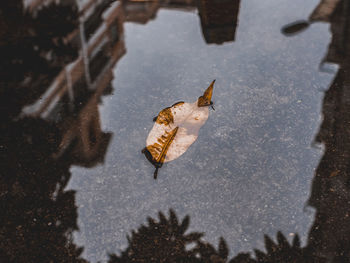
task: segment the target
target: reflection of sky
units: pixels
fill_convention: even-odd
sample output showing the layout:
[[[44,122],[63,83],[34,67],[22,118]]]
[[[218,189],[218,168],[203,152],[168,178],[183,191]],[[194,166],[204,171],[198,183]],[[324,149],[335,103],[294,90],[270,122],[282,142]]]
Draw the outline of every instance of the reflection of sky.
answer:
[[[169,11],[159,11],[156,19],[145,25],[125,24],[127,54],[116,65],[113,96],[104,97],[101,112],[104,130],[113,132],[113,140],[110,145],[104,165],[93,169],[74,168],[70,187],[77,190],[80,232],[76,234],[76,243],[85,246],[84,256],[93,261],[103,258],[107,253],[126,246],[126,235],[160,210],[167,212],[171,207],[182,217],[186,214],[190,214],[192,230],[206,231],[205,239],[216,245],[221,235],[227,240],[232,254],[249,250],[254,247],[262,248],[263,234],[275,235],[279,229],[286,235],[295,231],[305,238],[313,219],[312,214],[302,211],[309,194],[312,176],[322,152],[310,146],[320,123],[319,115],[323,94],[320,90],[328,87],[333,75],[318,72],[317,68],[326,50],[329,40],[328,25],[314,25],[298,36],[287,38],[280,34],[281,26],[298,19],[306,18],[318,2],[267,0],[241,1],[238,27],[235,42],[219,46],[206,45],[201,34],[198,14]],[[140,154],[152,125],[152,118],[163,108],[179,100],[194,101],[215,77],[217,81],[213,97],[216,111],[211,111],[208,122],[201,129],[198,140],[178,159],[163,166],[156,182],[153,178],[154,167]]]

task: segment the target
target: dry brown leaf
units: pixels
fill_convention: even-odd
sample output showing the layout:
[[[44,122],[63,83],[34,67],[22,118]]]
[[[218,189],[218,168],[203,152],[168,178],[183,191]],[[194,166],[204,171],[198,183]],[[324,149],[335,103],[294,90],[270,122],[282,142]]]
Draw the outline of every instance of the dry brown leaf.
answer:
[[[146,141],[146,146],[142,151],[150,162],[156,167],[154,177],[156,180],[158,170],[162,165],[164,163],[174,160],[182,155],[190,146],[197,139],[200,128],[204,125],[208,118],[209,114],[209,108],[212,104],[211,100],[215,79],[206,90],[203,95],[198,98],[198,100],[192,103],[180,102],[176,103],[170,107],[163,109],[158,115]]]

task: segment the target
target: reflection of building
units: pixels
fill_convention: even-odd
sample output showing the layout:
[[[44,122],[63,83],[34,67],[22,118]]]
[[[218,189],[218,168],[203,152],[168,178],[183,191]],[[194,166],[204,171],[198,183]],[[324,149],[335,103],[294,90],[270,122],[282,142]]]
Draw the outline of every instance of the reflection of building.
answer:
[[[157,13],[160,8],[175,10],[186,11],[193,11],[196,7],[195,0],[155,0],[151,1],[147,0],[122,0],[126,19],[127,22],[132,22],[144,24],[151,20],[155,18]]]
[[[236,29],[238,22],[238,14],[239,10],[240,0],[200,0],[198,2],[199,14],[201,21],[202,31],[205,39],[207,43],[212,43],[221,44],[228,41],[235,41],[235,35]]]
[[[97,89],[78,113],[66,118],[61,127],[64,131],[63,138],[58,148],[58,152],[54,156],[59,157],[70,147],[73,142],[75,142],[73,152],[74,160],[80,164],[86,166],[92,166],[97,162],[103,160],[111,137],[111,133],[106,133],[101,131],[100,114],[99,116],[98,106],[99,100],[111,80],[112,74],[110,71],[99,83],[100,85]]]
[[[63,131],[63,138],[56,156],[60,155],[78,138],[74,151],[79,151],[80,160],[86,158],[85,162],[101,156],[101,149],[104,153],[107,147],[106,140],[109,141],[110,135],[102,132],[100,127],[98,107],[98,102],[101,95],[107,92],[113,77],[112,69],[115,64],[125,53],[123,37],[123,10],[120,2],[102,1],[77,1],[80,12],[80,26],[69,37],[68,41],[79,48],[80,52],[79,58],[66,66],[56,78],[48,89],[36,103],[27,107],[23,111],[25,115],[38,116],[59,123]],[[39,0],[34,3],[38,4]]]
[[[152,1],[144,0],[124,0],[123,4],[126,17],[126,21],[135,22],[144,24],[155,17],[160,8],[166,9],[186,11],[193,11],[198,7],[202,30],[205,40],[208,44],[212,43],[221,44],[225,42],[234,41],[235,37],[236,28],[238,24],[238,16],[240,0],[197,0],[199,1],[191,0],[156,0]]]
[[[164,9],[174,10],[185,11],[192,11],[196,10],[197,6],[197,1],[195,0],[163,0],[161,1],[160,2],[160,7]]]
[[[128,0],[123,0],[123,6],[125,14],[126,21],[129,22],[134,22],[144,24],[148,22],[149,20],[154,19],[157,13],[160,6],[159,0],[150,1]]]
[[[330,44],[324,61],[329,63],[344,64],[347,58],[347,53],[350,49],[350,42],[348,41],[348,37],[350,34],[350,17],[347,15],[349,7],[349,0],[340,2],[336,11],[335,15],[330,14],[326,17],[323,17],[323,19],[328,19],[329,22],[331,22],[332,39]],[[334,13],[337,6],[331,6]],[[313,12],[314,16],[317,16],[318,12]]]
[[[329,22],[334,11],[342,0],[321,0],[319,4],[312,13],[309,18],[310,21],[320,21]],[[344,1],[342,2],[346,2],[348,1]]]
[[[325,262],[350,262],[350,143],[350,77],[349,73],[350,69],[350,26],[350,18],[349,1],[341,1],[338,6],[331,6],[334,13],[328,12],[328,18],[331,23],[332,40],[325,58],[323,62],[335,63],[339,65],[339,70],[329,89],[325,93],[322,110],[323,116],[323,121],[315,141],[324,144],[325,148],[324,154],[317,168],[313,182],[311,195],[309,201],[309,205],[313,206],[316,210],[315,221],[310,231],[308,239],[308,248],[312,253],[321,257],[325,258]],[[324,7],[319,6],[317,10],[330,10]],[[323,1],[320,3],[332,3],[332,1]],[[316,16],[317,12],[312,13]]]

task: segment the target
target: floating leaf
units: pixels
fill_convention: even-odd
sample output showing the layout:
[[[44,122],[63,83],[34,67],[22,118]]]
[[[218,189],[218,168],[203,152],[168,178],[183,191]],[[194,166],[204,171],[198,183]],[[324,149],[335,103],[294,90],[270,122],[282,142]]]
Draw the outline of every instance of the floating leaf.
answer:
[[[206,90],[203,95],[199,97],[197,101],[193,103],[179,102],[162,110],[155,119],[155,123],[146,140],[146,147],[142,151],[150,162],[156,167],[154,178],[156,179],[158,170],[162,165],[164,163],[174,160],[182,155],[197,138],[200,128],[204,125],[208,118],[209,114],[209,108],[212,104],[211,100],[215,79]]]

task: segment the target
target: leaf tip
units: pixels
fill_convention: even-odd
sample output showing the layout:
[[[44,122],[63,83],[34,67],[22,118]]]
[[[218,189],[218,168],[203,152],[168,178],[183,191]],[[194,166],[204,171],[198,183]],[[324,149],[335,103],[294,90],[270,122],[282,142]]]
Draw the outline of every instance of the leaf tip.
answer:
[[[211,105],[211,99],[213,92],[214,84],[216,80],[217,79],[214,79],[201,97],[198,98],[198,104],[197,102],[198,107],[209,106]]]

